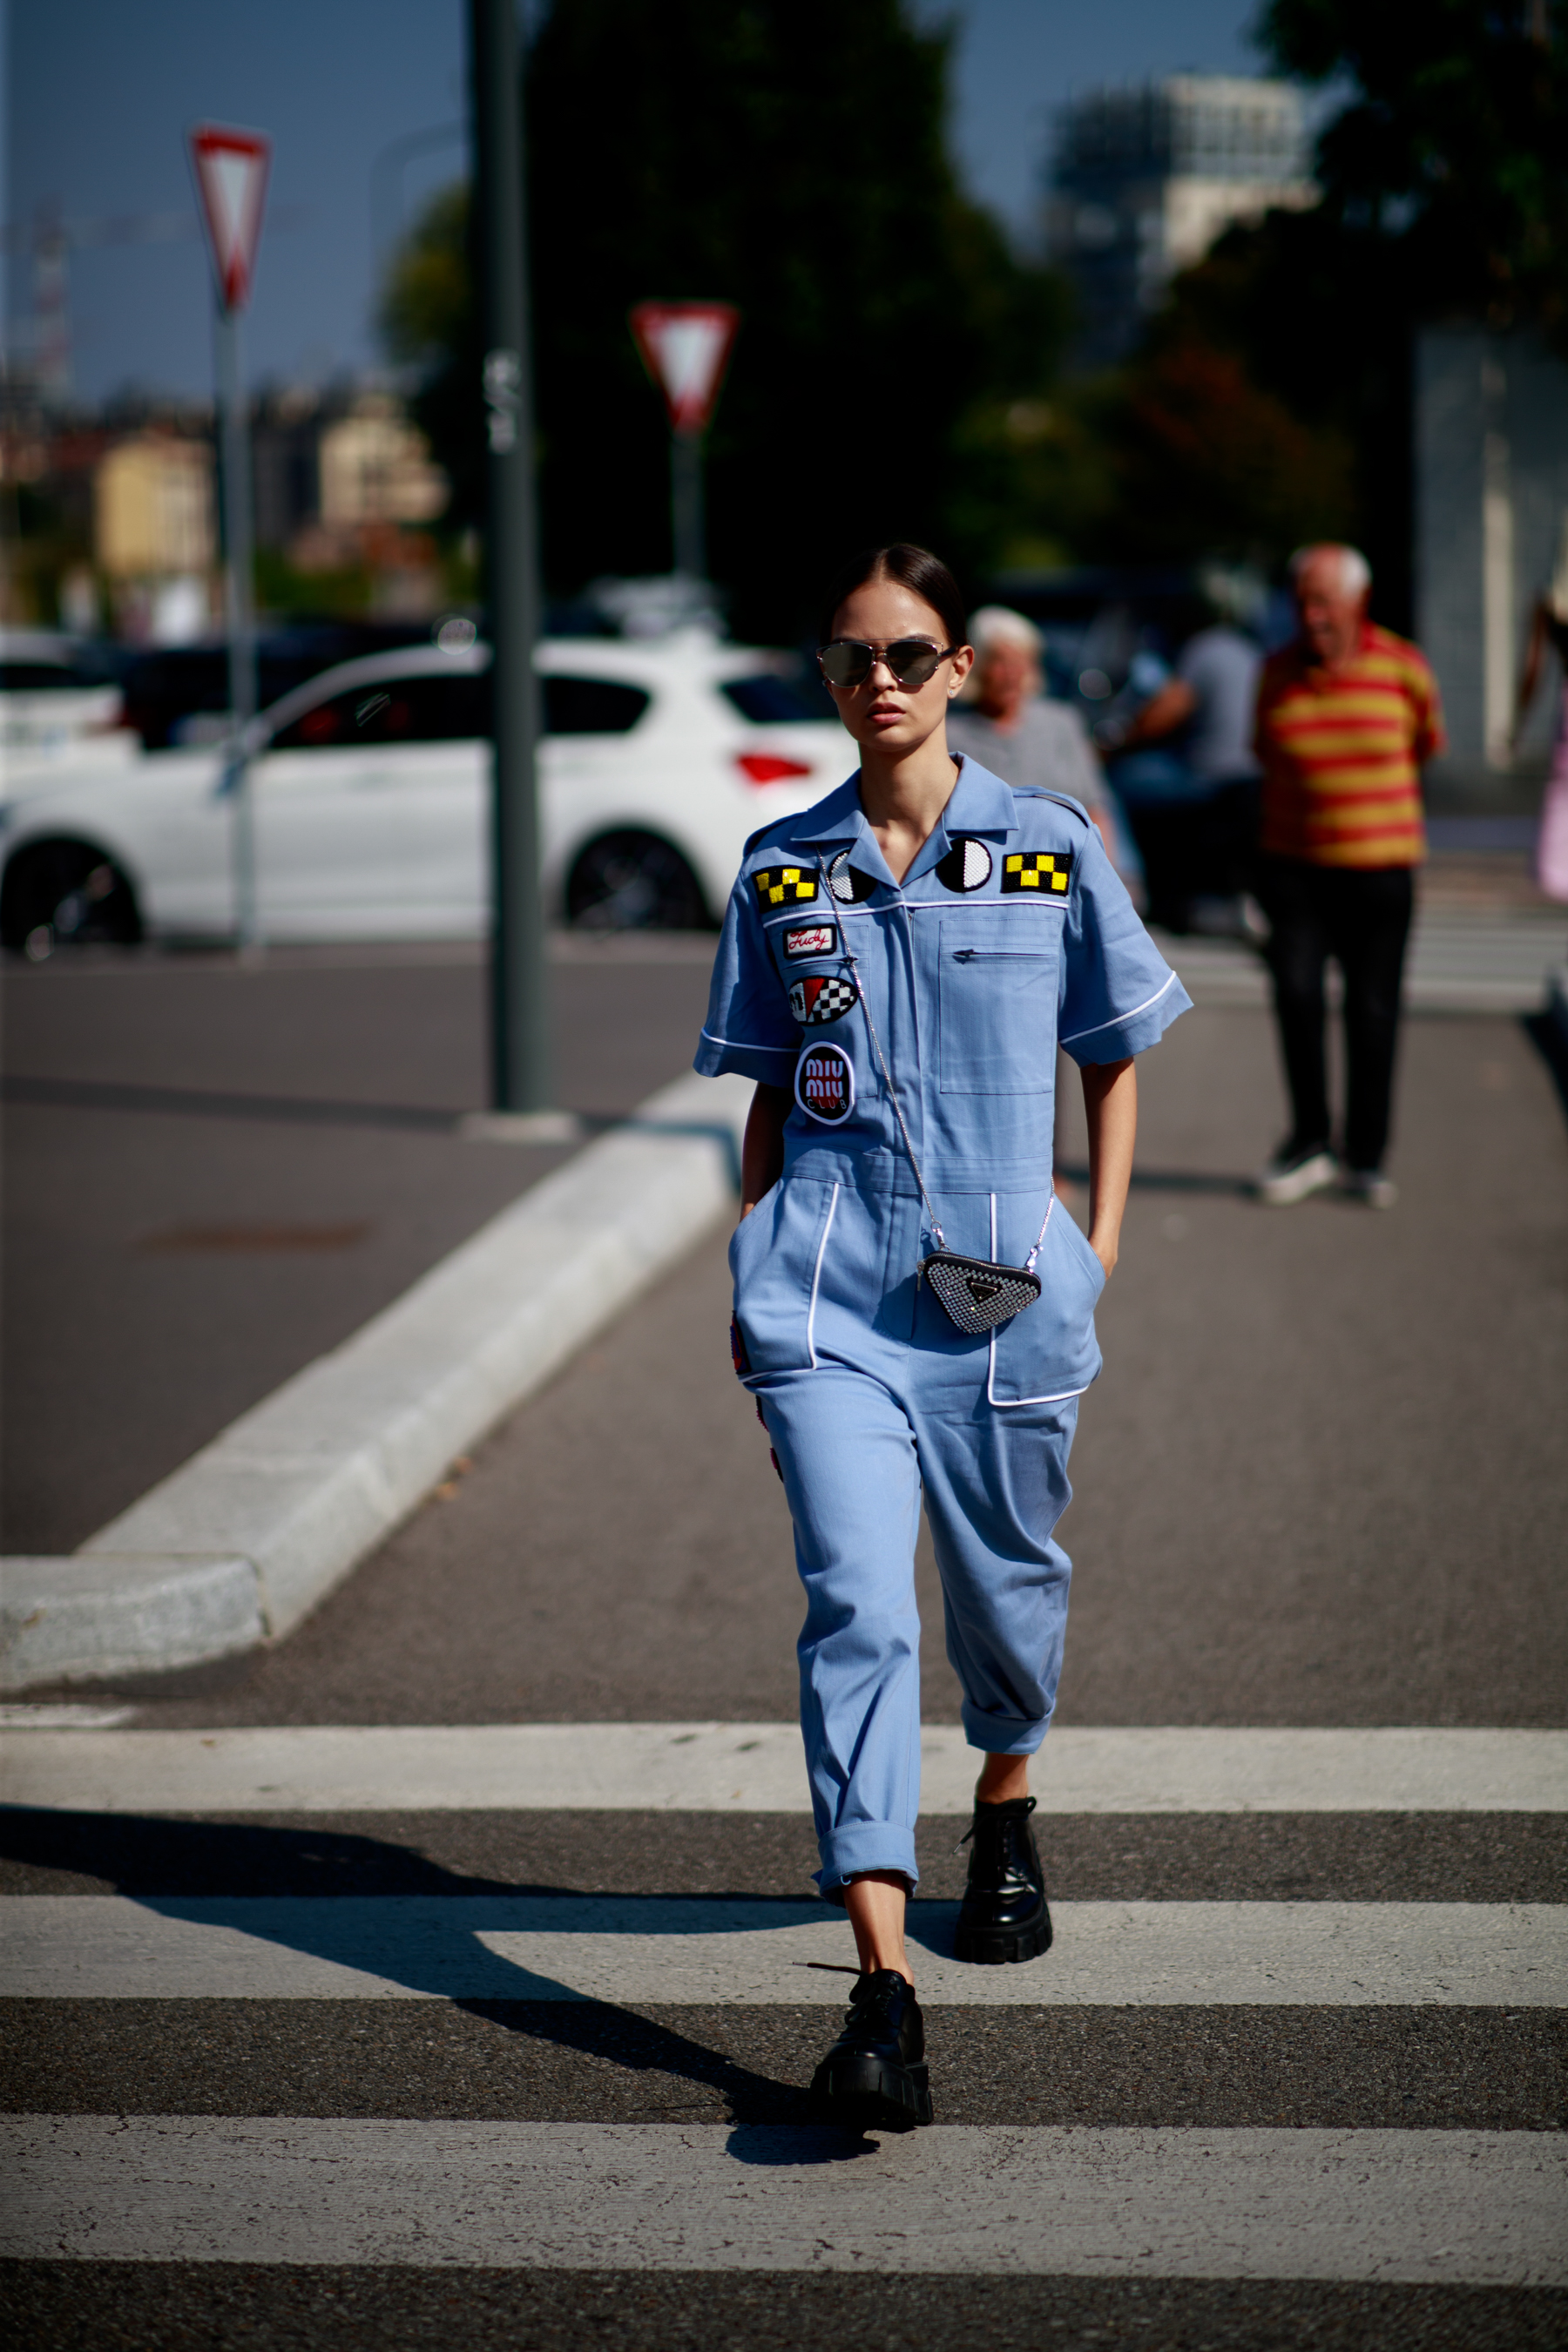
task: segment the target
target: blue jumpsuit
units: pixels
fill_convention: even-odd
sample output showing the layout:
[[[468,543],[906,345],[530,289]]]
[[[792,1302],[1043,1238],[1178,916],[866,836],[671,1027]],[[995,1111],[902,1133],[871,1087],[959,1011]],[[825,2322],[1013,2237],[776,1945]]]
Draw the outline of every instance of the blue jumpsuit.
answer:
[[[696,1069],[739,1073],[793,1091],[782,1177],[738,1228],[730,1251],[746,1384],[757,1396],[783,1474],[808,1605],[799,1644],[803,1728],[826,1895],[866,1871],[900,1872],[913,1885],[920,1766],[919,1638],[912,1567],[922,1491],[943,1588],[947,1652],[960,1680],[967,1740],[984,1752],[1031,1754],[1046,1737],[1059,1674],[1071,1564],[1052,1533],[1070,1497],[1066,1467],[1080,1396],[1100,1369],[1092,1316],[1105,1277],[1085,1238],[1050,1192],[1058,1042],[1079,1065],[1116,1061],[1150,1046],[1191,1000],[1156,951],[1080,806],[1070,799],[1015,790],[967,758],[942,820],[897,885],[865,821],[855,777],[811,810],[772,824],[749,844],[727,912]],[[935,1244],[858,997],[862,987],[948,1249],[1021,1266],[1043,1227],[1040,1300],[987,1335],[966,1337],[949,1321],[916,1265]]]

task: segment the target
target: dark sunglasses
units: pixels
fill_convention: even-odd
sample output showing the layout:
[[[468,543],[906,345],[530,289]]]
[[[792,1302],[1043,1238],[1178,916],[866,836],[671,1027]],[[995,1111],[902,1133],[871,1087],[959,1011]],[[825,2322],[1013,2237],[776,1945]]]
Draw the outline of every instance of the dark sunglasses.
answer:
[[[878,661],[884,662],[897,683],[911,687],[921,687],[933,677],[938,666],[959,649],[955,646],[941,648],[924,639],[910,637],[880,646],[849,639],[837,639],[819,648],[817,657],[822,676],[830,687],[844,689],[860,686],[869,677]]]

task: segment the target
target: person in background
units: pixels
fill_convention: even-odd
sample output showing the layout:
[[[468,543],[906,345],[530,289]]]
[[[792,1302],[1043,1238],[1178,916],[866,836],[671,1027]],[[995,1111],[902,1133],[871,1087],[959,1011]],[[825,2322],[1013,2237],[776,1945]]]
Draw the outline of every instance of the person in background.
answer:
[[[1556,652],[1560,667],[1557,714],[1550,769],[1542,808],[1535,856],[1536,880],[1545,897],[1568,902],[1568,514],[1563,517],[1554,575],[1536,602],[1519,690],[1510,748],[1516,750],[1524,723],[1538,688],[1548,645]]]
[[[1299,625],[1296,639],[1265,662],[1259,685],[1255,746],[1264,773],[1256,889],[1268,919],[1275,1008],[1293,1114],[1292,1130],[1258,1181],[1258,1197],[1272,1205],[1289,1205],[1339,1181],[1348,1195],[1375,1208],[1392,1207],[1397,1194],[1381,1170],[1388,1135],[1404,956],[1414,908],[1413,869],[1426,854],[1420,768],[1446,747],[1437,687],[1418,648],[1368,620],[1371,571],[1363,554],[1347,545],[1323,544],[1300,549],[1289,566]],[[1324,968],[1331,954],[1343,974],[1348,1093],[1340,1160],[1333,1153],[1325,1069]]]
[[[1255,843],[1260,769],[1251,743],[1261,652],[1257,641],[1237,625],[1233,599],[1217,581],[1206,590],[1215,618],[1186,641],[1171,673],[1158,684],[1131,721],[1113,724],[1117,763],[1160,745],[1178,758],[1188,783],[1185,792],[1138,802],[1132,822],[1150,881],[1150,918],[1177,930],[1253,938],[1246,900]],[[1127,789],[1136,796],[1137,786],[1130,767]]]
[[[1061,793],[1081,803],[1099,832],[1114,866],[1126,880],[1128,862],[1096,754],[1079,714],[1068,704],[1047,698],[1043,689],[1041,632],[1024,615],[1005,607],[984,606],[970,617],[970,638],[975,649],[975,667],[948,717],[949,740],[957,754],[967,754],[1015,788]]]

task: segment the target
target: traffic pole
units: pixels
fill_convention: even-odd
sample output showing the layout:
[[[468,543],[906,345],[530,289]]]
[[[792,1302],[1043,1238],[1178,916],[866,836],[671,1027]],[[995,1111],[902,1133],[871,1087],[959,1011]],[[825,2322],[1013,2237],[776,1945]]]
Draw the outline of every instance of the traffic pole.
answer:
[[[706,579],[705,532],[703,513],[702,437],[700,431],[677,428],[671,434],[672,522],[673,569],[677,574],[700,583]]]
[[[514,0],[469,0],[471,89],[484,341],[481,383],[488,437],[487,599],[492,650],[493,751],[491,830],[493,891],[490,1003],[491,1099],[497,1113],[539,1118],[549,1114],[552,1086],[536,771],[539,697],[532,656],[539,625],[521,89]]]
[[[231,802],[231,855],[235,926],[241,960],[255,960],[262,951],[255,818],[250,776],[250,727],[258,710],[250,444],[241,362],[238,320],[249,299],[259,243],[272,147],[266,133],[205,122],[189,131],[187,146],[214,269],[216,416],[219,459],[230,710],[233,730],[222,789]]]
[[[265,951],[258,890],[254,797],[251,787],[248,732],[258,704],[253,574],[253,528],[249,446],[237,310],[224,301],[220,293],[215,310],[215,371],[217,402],[230,710],[235,730],[225,786],[231,803],[231,850],[236,930],[241,959],[255,960]]]

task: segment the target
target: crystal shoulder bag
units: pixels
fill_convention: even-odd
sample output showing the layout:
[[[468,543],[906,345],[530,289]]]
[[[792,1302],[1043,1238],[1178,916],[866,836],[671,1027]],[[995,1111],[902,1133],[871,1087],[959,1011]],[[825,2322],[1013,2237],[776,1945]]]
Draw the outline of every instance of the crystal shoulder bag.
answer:
[[[1039,1299],[1043,1286],[1034,1270],[1057,1200],[1053,1188],[1040,1232],[1023,1266],[965,1256],[947,1249],[942,1231],[929,1194],[874,1023],[858,964],[846,937],[843,952],[850,967],[872,1044],[937,1246],[918,1263],[917,1276],[929,1281],[939,1304],[953,1327],[969,1337],[978,1336],[1007,1321]]]

